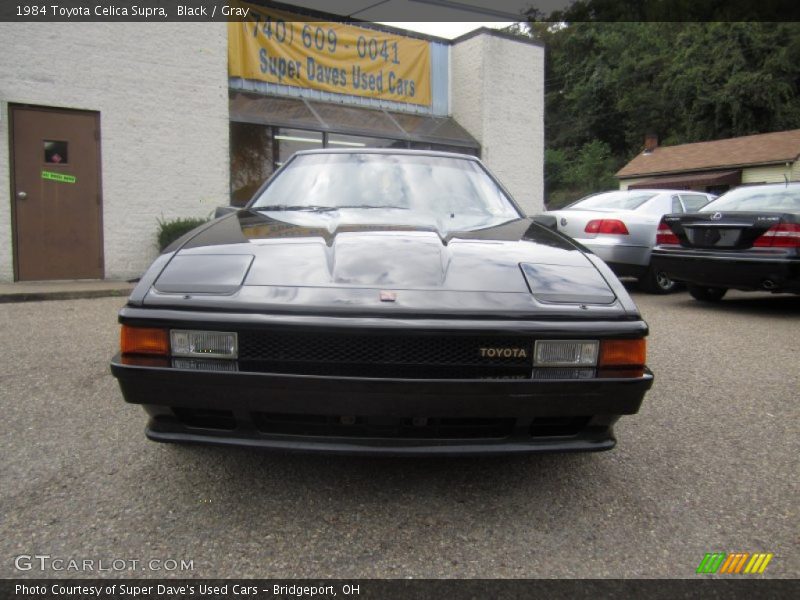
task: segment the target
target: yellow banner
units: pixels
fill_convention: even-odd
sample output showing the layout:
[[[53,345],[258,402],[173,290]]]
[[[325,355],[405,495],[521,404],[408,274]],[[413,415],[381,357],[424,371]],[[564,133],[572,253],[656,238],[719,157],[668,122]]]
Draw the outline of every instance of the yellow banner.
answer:
[[[429,106],[431,102],[429,42],[352,25],[330,22],[303,21],[304,17],[243,3],[236,4],[248,10],[244,21],[228,23],[228,67],[230,76],[318,90]]]

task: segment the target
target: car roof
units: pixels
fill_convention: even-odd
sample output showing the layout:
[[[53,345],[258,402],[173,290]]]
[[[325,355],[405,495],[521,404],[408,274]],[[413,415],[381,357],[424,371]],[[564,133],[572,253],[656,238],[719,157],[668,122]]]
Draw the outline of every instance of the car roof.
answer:
[[[322,149],[316,149],[297,151],[294,155],[299,156],[313,154],[366,154],[404,155],[427,156],[434,156],[456,158],[467,159],[479,162],[479,159],[475,155],[431,150],[402,149],[392,148],[348,148],[338,149],[324,148]]]
[[[745,189],[766,189],[771,190],[784,189],[791,186],[792,188],[800,186],[800,181],[790,181],[786,182],[749,184],[741,185],[731,189],[730,191]]]
[[[681,194],[686,194],[690,193],[697,194],[709,195],[709,193],[700,191],[692,190],[663,189],[649,188],[636,188],[638,189],[616,190],[610,190],[593,194],[594,196],[602,194],[625,192],[630,193],[647,193],[658,194],[662,193]]]
[[[705,192],[700,192],[692,190],[653,189],[649,188],[645,188],[643,189],[610,190],[592,193],[582,197],[570,203],[569,206],[591,199],[610,194],[633,194],[648,193],[653,195],[653,197],[660,194],[699,194],[712,197],[712,199],[716,197],[716,195]]]

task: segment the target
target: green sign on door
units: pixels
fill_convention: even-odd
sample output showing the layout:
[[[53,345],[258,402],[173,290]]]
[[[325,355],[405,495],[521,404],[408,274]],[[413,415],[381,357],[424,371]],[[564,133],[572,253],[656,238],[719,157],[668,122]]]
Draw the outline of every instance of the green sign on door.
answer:
[[[41,174],[42,179],[45,179],[65,183],[76,183],[76,176],[60,173],[43,170],[42,169]]]

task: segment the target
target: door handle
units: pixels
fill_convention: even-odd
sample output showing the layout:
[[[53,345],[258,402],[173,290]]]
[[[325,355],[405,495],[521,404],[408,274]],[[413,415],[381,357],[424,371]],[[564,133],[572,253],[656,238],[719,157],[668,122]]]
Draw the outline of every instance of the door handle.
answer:
[[[21,200],[25,200],[27,197],[27,193],[24,191],[18,191],[17,194],[17,199]]]

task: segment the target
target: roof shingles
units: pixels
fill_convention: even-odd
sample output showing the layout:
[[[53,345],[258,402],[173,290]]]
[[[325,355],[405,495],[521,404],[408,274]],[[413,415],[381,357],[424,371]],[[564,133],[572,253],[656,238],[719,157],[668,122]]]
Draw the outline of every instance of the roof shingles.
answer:
[[[620,178],[628,178],[661,174],[690,172],[714,169],[793,162],[800,157],[800,129],[753,135],[728,139],[662,147],[658,147],[650,154],[640,153],[615,174]]]

